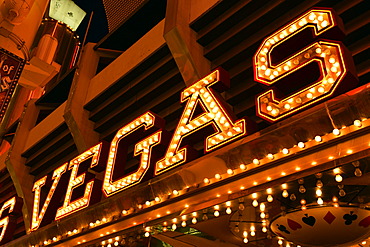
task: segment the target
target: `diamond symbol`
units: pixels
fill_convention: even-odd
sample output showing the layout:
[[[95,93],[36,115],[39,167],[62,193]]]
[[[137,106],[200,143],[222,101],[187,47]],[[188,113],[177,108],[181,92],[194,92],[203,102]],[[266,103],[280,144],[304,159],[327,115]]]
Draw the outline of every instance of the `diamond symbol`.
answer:
[[[323,219],[329,224],[331,224],[336,218],[329,210],[326,215],[325,215]]]

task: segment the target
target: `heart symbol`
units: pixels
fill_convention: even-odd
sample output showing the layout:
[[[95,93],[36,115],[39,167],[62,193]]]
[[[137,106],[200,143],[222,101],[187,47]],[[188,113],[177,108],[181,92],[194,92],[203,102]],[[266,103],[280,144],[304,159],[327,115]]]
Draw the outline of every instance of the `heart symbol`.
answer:
[[[359,226],[361,226],[365,228],[369,226],[370,224],[370,216],[369,216],[365,218],[359,222]]]
[[[308,214],[305,214],[305,217],[302,218],[302,221],[306,224],[310,226],[314,226],[314,225],[316,221],[316,219],[312,216],[308,216]]]
[[[299,223],[289,219],[287,219],[288,226],[293,230],[301,229],[302,227]]]

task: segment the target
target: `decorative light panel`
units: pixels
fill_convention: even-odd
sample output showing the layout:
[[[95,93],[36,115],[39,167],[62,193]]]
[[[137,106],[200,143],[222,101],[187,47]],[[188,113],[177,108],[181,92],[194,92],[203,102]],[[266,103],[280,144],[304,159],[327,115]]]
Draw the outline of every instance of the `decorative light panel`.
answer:
[[[45,176],[35,182],[33,188],[34,195],[33,210],[30,230],[33,231],[37,230],[40,226],[42,221],[43,221],[46,211],[48,208],[49,204],[51,201],[57,186],[58,185],[61,178],[61,175],[66,172],[68,164],[69,163],[66,163],[54,170],[52,177],[53,182],[44,203],[40,211],[41,188],[45,185],[47,180],[47,176]]]
[[[186,137],[211,124],[216,129],[215,133],[207,137],[205,143],[205,152],[210,151],[246,134],[246,123],[245,119],[234,121],[230,114],[225,109],[223,100],[215,94],[215,93],[210,87],[216,84],[225,84],[222,86],[228,86],[229,79],[225,71],[218,69],[185,89],[181,95],[181,102],[187,102],[182,115],[177,126],[164,158],[158,161],[156,165],[155,174],[161,173],[169,169],[179,165],[187,161],[187,157],[190,147],[180,147],[182,140]],[[204,111],[202,114],[193,118],[195,110],[198,105],[202,107]]]
[[[142,127],[145,127],[146,130],[154,126],[156,121],[158,122],[157,118],[154,114],[147,112],[131,122],[119,130],[113,139],[111,143],[109,155],[104,180],[103,186],[103,190],[106,196],[108,196],[126,189],[140,182],[149,168],[152,147],[156,145],[161,142],[162,131],[158,131],[142,140],[135,145],[134,155],[137,156],[141,154],[141,158],[140,162],[139,167],[135,172],[125,176],[113,182],[113,174],[116,161],[116,157],[118,152],[118,148],[119,142],[123,141],[125,137]]]
[[[345,76],[352,67],[344,58],[346,50],[342,43],[326,40],[319,40],[301,50],[275,65],[272,62],[271,52],[279,45],[285,42],[307,28],[313,29],[313,33],[316,38],[320,35],[338,26],[334,18],[332,10],[312,9],[301,16],[295,19],[265,39],[254,57],[255,76],[255,80],[266,85],[271,86],[287,76],[311,63],[315,62],[318,64],[321,76],[318,80],[295,93],[287,97],[278,99],[276,89],[270,89],[263,93],[257,97],[257,114],[263,118],[271,122],[276,121],[301,109],[305,108],[318,101],[326,98],[333,94],[339,84],[343,82]]]
[[[94,203],[100,200],[101,190],[98,186],[94,186],[94,183],[99,183],[99,180],[95,179],[93,174],[86,171],[88,168],[93,168],[99,165],[99,158],[103,144],[102,142],[89,149],[69,162],[69,169],[72,169],[69,182],[66,193],[65,199],[62,207],[59,208],[56,213],[56,220],[60,219],[74,212],[85,208],[89,205],[92,194],[94,195],[94,199],[91,203]],[[91,180],[86,183],[86,187],[83,196],[71,202],[73,190],[78,187],[83,185],[85,182],[85,180]],[[79,169],[81,164],[91,158],[90,166],[86,167],[81,166],[85,171],[79,175],[78,174]]]

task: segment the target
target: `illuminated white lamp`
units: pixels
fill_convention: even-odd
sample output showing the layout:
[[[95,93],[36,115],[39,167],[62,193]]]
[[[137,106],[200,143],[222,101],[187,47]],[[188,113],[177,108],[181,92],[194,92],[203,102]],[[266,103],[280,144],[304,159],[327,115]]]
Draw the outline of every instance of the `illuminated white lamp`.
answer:
[[[231,208],[229,207],[227,207],[226,212],[227,214],[231,214],[232,212]]]
[[[257,199],[258,198],[258,194],[256,193],[252,193],[252,197],[253,199]]]
[[[305,146],[304,142],[298,142],[298,147],[300,148],[304,148]]]
[[[285,189],[284,189],[282,193],[282,196],[285,198],[287,198],[289,195],[288,191]]]
[[[182,227],[186,227],[186,221],[182,221],[181,225]]]
[[[319,187],[317,190],[316,188],[316,195],[319,197],[323,196],[322,195],[322,191]]]
[[[361,127],[362,125],[362,124],[361,120],[355,120],[353,124],[358,127]]]
[[[215,178],[219,180],[220,179],[222,178],[220,174],[215,174]]]
[[[320,196],[317,200],[317,202],[319,205],[323,205],[323,203],[324,203],[322,198]]]
[[[282,153],[286,155],[287,154],[289,154],[289,149],[285,148],[283,148],[282,151]]]
[[[240,166],[240,169],[245,170],[246,170],[246,165],[244,164],[240,164],[239,168]]]
[[[261,212],[260,215],[260,216],[262,219],[266,218],[266,216],[265,212]]]
[[[260,163],[258,159],[253,159],[253,164],[257,165],[261,164]]]
[[[336,136],[340,135],[341,131],[340,133],[340,130],[335,128],[335,130],[334,128],[332,132],[334,135],[338,135]]]
[[[255,207],[257,207],[259,204],[257,200],[253,200],[252,202],[252,206]]]
[[[339,174],[336,174],[335,178],[336,182],[340,183],[341,182],[343,181],[343,177]]]
[[[274,159],[274,155],[270,153],[267,155],[267,157],[268,159],[273,160]]]
[[[267,201],[271,203],[273,200],[273,196],[272,195],[268,195],[267,197]]]
[[[233,175],[234,173],[232,169],[228,169],[227,172],[229,175]]]
[[[283,240],[282,239],[278,239],[278,245],[282,245],[283,244]]]
[[[322,137],[318,135],[316,136],[314,137],[316,138],[314,138],[316,142],[321,142],[322,141]]]
[[[246,243],[250,242],[249,241],[248,238],[243,238],[243,242]]]
[[[260,211],[264,212],[266,208],[266,205],[263,203],[261,203],[260,206]]]

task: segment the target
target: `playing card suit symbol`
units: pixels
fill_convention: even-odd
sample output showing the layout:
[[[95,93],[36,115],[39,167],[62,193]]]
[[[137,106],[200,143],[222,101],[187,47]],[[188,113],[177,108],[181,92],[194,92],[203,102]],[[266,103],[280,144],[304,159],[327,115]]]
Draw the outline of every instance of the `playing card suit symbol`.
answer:
[[[290,230],[289,232],[286,227],[283,225],[281,225],[277,224],[279,230],[285,233],[290,234]]]
[[[287,219],[288,226],[293,230],[301,229],[302,227],[299,223],[290,219]]]
[[[369,216],[365,218],[359,222],[359,226],[366,228],[367,227],[370,225],[370,216]]]
[[[350,214],[345,214],[343,217],[344,221],[345,219],[345,224],[347,225],[351,225],[358,217],[353,211],[350,211]]]
[[[302,217],[302,221],[306,224],[310,226],[314,226],[314,225],[316,221],[315,217],[311,216],[308,216],[308,214],[305,214],[305,217]]]

